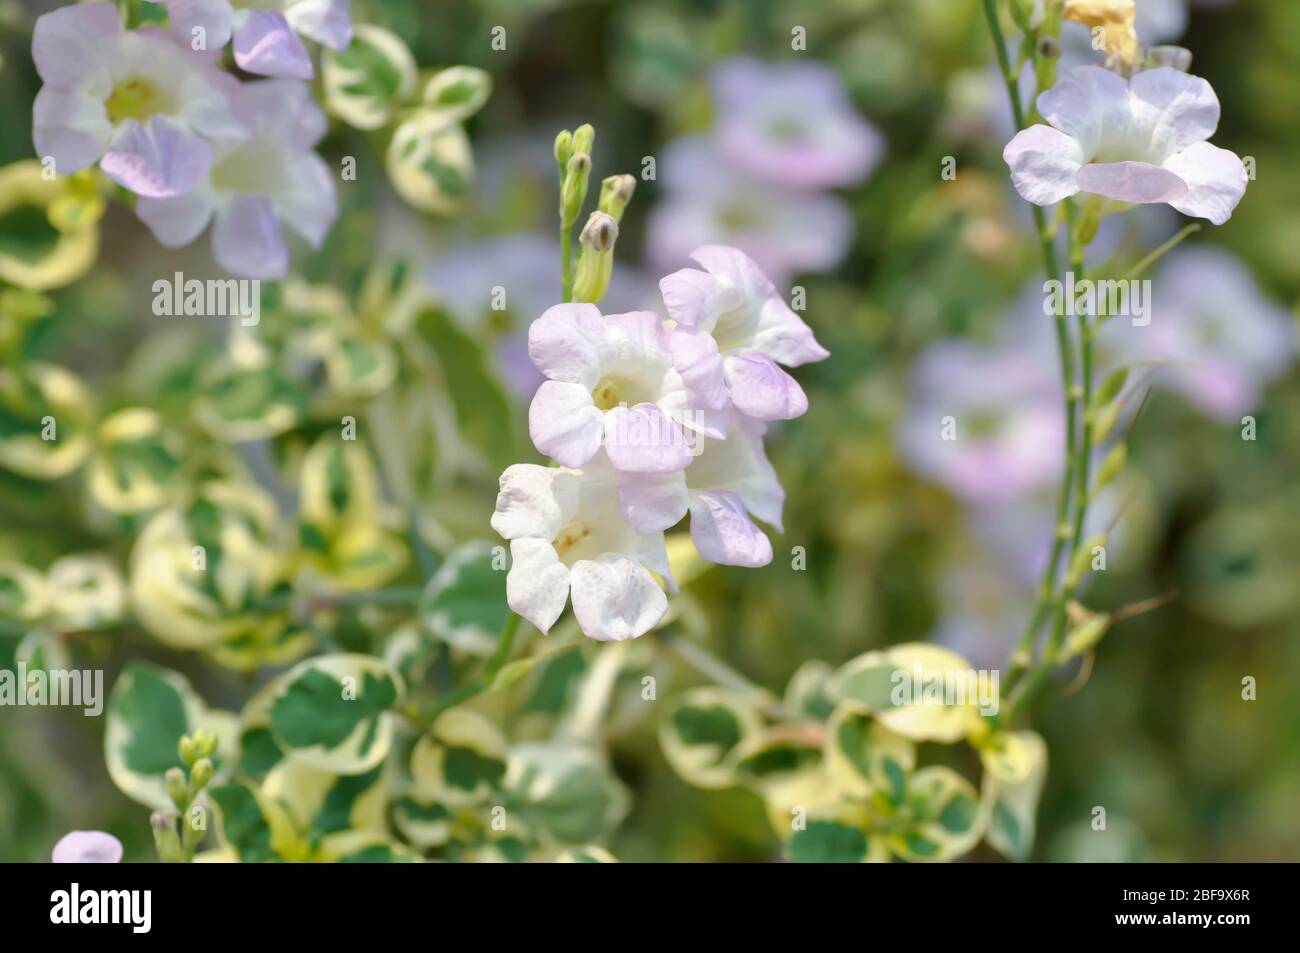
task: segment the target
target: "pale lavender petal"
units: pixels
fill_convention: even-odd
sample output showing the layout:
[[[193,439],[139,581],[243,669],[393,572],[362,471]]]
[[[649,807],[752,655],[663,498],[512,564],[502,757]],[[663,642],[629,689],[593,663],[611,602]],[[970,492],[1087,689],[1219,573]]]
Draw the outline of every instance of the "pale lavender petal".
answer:
[[[1207,219],[1219,226],[1227,221],[1246,190],[1248,177],[1241,159],[1233,152],[1203,142],[1196,144],[1166,160],[1164,168],[1187,183],[1187,193],[1177,200],[1169,202],[1173,208],[1189,216]]]
[[[728,398],[722,360],[715,340],[710,334],[679,329],[674,330],[669,338],[669,347],[674,369],[680,374],[688,392],[688,405],[697,408],[720,410],[727,406]],[[696,270],[695,274],[705,274]]]
[[[120,863],[123,853],[123,847],[120,841],[108,833],[97,831],[72,831],[61,838],[52,849],[52,863]]]
[[[667,611],[667,596],[647,570],[636,562],[621,555],[607,554],[595,560],[583,560],[573,566],[570,574],[571,594],[575,616],[584,635],[599,641],[618,641],[638,637],[659,622]]]
[[[290,0],[284,14],[295,31],[335,50],[345,49],[351,42],[353,33],[350,12],[350,0]]]
[[[764,353],[754,350],[745,350],[728,356],[724,361],[729,393],[734,406],[743,414],[761,420],[783,420],[796,418],[806,412],[808,405],[806,396],[799,384]]]
[[[206,52],[219,52],[231,41],[233,27],[233,10],[229,0],[166,0],[171,31],[193,50],[196,36],[203,36]],[[195,30],[202,30],[203,34],[196,34]]]
[[[1085,165],[1077,172],[1077,183],[1082,191],[1102,195],[1117,201],[1142,204],[1174,202],[1187,194],[1187,184],[1177,175],[1159,166],[1137,161],[1123,161],[1112,163],[1097,163]]]
[[[536,367],[551,380],[582,384],[589,392],[598,383],[601,366],[601,342],[606,330],[599,311],[594,304],[579,303],[555,305],[530,324],[528,335],[528,352]]]
[[[1129,103],[1128,84],[1123,77],[1101,67],[1089,65],[1068,69],[1054,87],[1042,93],[1037,100],[1038,111],[1048,123],[1077,142],[1082,151],[1081,159],[1092,157],[1105,136],[1122,138],[1132,119]]]
[[[1220,116],[1220,102],[1207,80],[1167,67],[1162,67],[1136,73],[1129,82],[1132,93],[1131,106],[1136,122],[1144,128],[1151,128],[1151,145],[1160,156],[1168,156],[1208,139],[1216,131]]]
[[[512,610],[546,634],[562,613],[569,596],[570,570],[561,563],[551,542],[545,539],[525,538],[513,540],[510,545],[512,562],[506,579],[507,603]]]
[[[532,464],[516,464],[507,468],[499,478],[499,491],[490,526],[505,539],[532,537],[552,539],[558,535],[563,525],[576,507],[577,499],[573,481],[568,478],[569,471]]]
[[[671,473],[652,474],[620,473],[618,481],[620,511],[625,521],[638,533],[645,534],[661,532],[677,524],[686,514],[690,501],[683,470]]]
[[[288,269],[288,255],[279,225],[269,199],[260,195],[241,194],[234,197],[228,206],[217,213],[212,239],[214,256],[218,264],[231,273],[241,277],[275,280],[283,279]]]
[[[32,35],[32,57],[42,81],[57,89],[70,90],[79,86],[86,77],[100,68],[106,56],[111,55],[111,39],[123,31],[116,7],[113,3],[91,3],[65,6],[37,18]]]
[[[142,196],[163,197],[181,194],[192,190],[211,165],[213,150],[209,143],[168,117],[155,114],[145,125],[129,120],[119,129],[101,163],[103,171],[122,186]]]
[[[604,444],[611,463],[617,470],[635,473],[669,473],[683,469],[690,463],[692,456],[684,434],[679,425],[656,404],[644,403],[631,407],[615,407],[604,414]]]
[[[309,84],[296,80],[288,79],[265,79],[242,84],[238,92],[244,105],[257,120],[259,131],[274,134],[277,139],[282,139],[298,149],[309,150],[316,146],[328,131],[328,120],[324,112],[316,102]]]
[[[792,367],[823,360],[829,357],[829,352],[817,342],[811,329],[784,301],[779,295],[773,295],[763,303],[752,345],[784,365]]]
[[[102,103],[79,92],[60,92],[49,86],[44,86],[38,92],[33,105],[33,137],[35,150],[39,156],[53,158],[56,173],[71,174],[90,166],[102,156],[112,139],[113,130]]]
[[[753,568],[765,565],[771,561],[773,553],[769,539],[750,518],[740,498],[732,492],[707,491],[694,494],[691,503],[691,538],[701,556],[707,560],[719,564]]]
[[[725,293],[729,294],[728,304],[733,306],[738,298],[749,300],[761,300],[776,293],[776,289],[754,260],[738,248],[720,245],[704,245],[693,250],[689,256],[721,282]]]
[[[533,442],[538,451],[557,460],[561,465],[572,468],[580,467],[593,457],[600,446],[603,430],[602,414],[594,405],[589,390],[578,384],[547,380],[537,390],[529,407],[529,431]]]
[[[1054,204],[1078,192],[1076,177],[1083,160],[1083,154],[1077,142],[1067,134],[1040,123],[1020,132],[1005,147],[1003,157],[1010,168],[1012,182],[1018,193],[1027,201],[1042,206]]]
[[[314,248],[319,248],[337,216],[338,211],[333,173],[323,159],[314,152],[303,152],[290,162],[288,170],[291,188],[272,197],[275,210],[282,222],[303,237]]]
[[[136,204],[136,214],[150,229],[159,243],[169,248],[176,248],[188,245],[206,228],[214,213],[216,206],[215,198],[210,188],[201,185],[188,193],[164,198],[141,197]]]
[[[284,14],[272,11],[254,10],[248,12],[246,19],[235,29],[233,44],[235,61],[240,68],[248,72],[268,76],[306,80],[313,78],[314,72],[308,52],[291,28]]]
[[[708,272],[695,268],[683,268],[660,279],[659,286],[669,317],[681,327],[710,331],[719,314],[727,305],[727,296],[717,278]]]

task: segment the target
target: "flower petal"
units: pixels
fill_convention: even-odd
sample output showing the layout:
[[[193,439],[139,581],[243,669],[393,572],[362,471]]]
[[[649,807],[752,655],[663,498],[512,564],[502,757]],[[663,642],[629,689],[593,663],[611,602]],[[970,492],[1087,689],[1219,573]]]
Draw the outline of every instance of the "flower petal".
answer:
[[[806,363],[820,361],[829,357],[829,352],[817,342],[811,329],[785,302],[780,296],[774,294],[763,303],[752,346],[786,366],[795,367]]]
[[[119,840],[108,833],[97,831],[72,831],[62,837],[52,849],[52,863],[120,863],[123,853],[123,847]]]
[[[1187,191],[1187,184],[1178,176],[1162,167],[1139,161],[1123,161],[1111,163],[1095,163],[1084,165],[1077,173],[1076,180],[1080,188],[1086,192],[1102,195],[1117,201],[1143,204],[1172,202],[1183,197]]]
[[[235,195],[227,207],[218,211],[212,236],[214,257],[221,267],[232,273],[243,277],[273,280],[283,279],[288,269],[288,254],[270,200],[263,196],[248,194]]]
[[[569,595],[570,570],[561,563],[552,544],[548,540],[535,538],[514,539],[510,545],[512,561],[507,577],[507,602],[511,609],[546,634],[562,613]]]
[[[634,560],[615,554],[606,554],[595,560],[580,561],[573,566],[570,575],[574,613],[583,632],[590,638],[601,641],[618,641],[638,637],[658,623],[667,611],[667,596],[647,570]]]
[[[69,90],[77,87],[111,55],[111,38],[123,31],[115,3],[89,3],[65,6],[37,18],[32,34],[32,58],[42,81],[56,89]]]
[[[1078,143],[1068,135],[1058,130],[1040,124],[1032,126],[1018,133],[1005,147],[1003,157],[1010,168],[1012,183],[1022,198],[1037,205],[1044,206],[1056,203],[1078,192],[1076,177],[1082,163],[1084,155]]]
[[[1186,194],[1176,201],[1170,201],[1171,206],[1186,215],[1207,219],[1219,226],[1227,221],[1246,190],[1248,179],[1244,165],[1236,153],[1202,142],[1196,144],[1166,160],[1164,168],[1181,178],[1188,186]]]
[[[193,40],[202,34],[207,52],[219,52],[230,42],[233,29],[233,10],[228,0],[166,0],[167,9],[171,32],[193,49]],[[204,33],[196,34],[195,29],[201,29]]]
[[[743,350],[725,358],[724,363],[729,393],[736,409],[747,416],[762,420],[783,420],[796,418],[806,412],[808,405],[806,396],[799,384],[767,355],[758,350]]]
[[[53,158],[55,171],[60,174],[71,174],[90,166],[102,156],[112,139],[113,129],[102,103],[79,92],[60,92],[49,86],[43,86],[33,102],[33,137],[35,150],[39,156]]]
[[[579,384],[549,380],[542,383],[534,395],[529,410],[529,432],[537,451],[554,458],[564,466],[572,468],[582,467],[600,447],[603,430],[602,414],[594,405],[589,390]]]
[[[771,544],[767,537],[750,518],[740,498],[734,493],[722,491],[706,491],[693,494],[690,507],[691,517],[691,537],[697,549],[706,560],[719,564],[753,568],[765,565],[771,561],[773,554]]]
[[[504,538],[513,540],[522,537],[555,538],[576,507],[577,495],[570,471],[531,464],[516,464],[507,468],[501,475],[495,511],[491,519],[491,527]]]
[[[287,169],[290,188],[275,195],[273,201],[277,216],[316,249],[320,247],[338,213],[333,174],[323,159],[314,152],[304,152],[292,159]]]
[[[353,33],[350,12],[350,0],[292,0],[284,12],[295,31],[335,50],[344,50],[351,42]]]
[[[234,30],[233,47],[235,60],[238,66],[248,72],[268,76],[306,80],[313,79],[314,72],[309,54],[301,41],[293,31],[283,13],[261,10],[247,11],[246,19]]]
[[[604,443],[608,457],[616,470],[637,473],[668,473],[683,469],[691,463],[692,456],[686,438],[678,424],[657,404],[643,403],[630,408],[621,406],[613,408],[604,414]]]
[[[755,261],[738,248],[719,245],[704,245],[693,250],[689,256],[720,281],[724,292],[728,297],[727,308],[733,307],[743,299],[762,300],[776,293],[776,289]]]
[[[186,194],[162,198],[141,197],[136,204],[136,214],[150,229],[159,243],[169,248],[178,248],[190,244],[208,225],[217,206],[211,188],[201,185]]]
[[[679,329],[673,329],[668,341],[674,369],[680,374],[688,393],[688,406],[719,410],[727,406],[728,398],[723,370],[723,362],[715,339],[709,333]],[[696,274],[704,273],[691,269]]]
[[[618,479],[618,493],[621,516],[637,533],[646,534],[661,532],[675,525],[686,515],[690,501],[683,470],[664,474],[645,474],[621,473]]]
[[[155,115],[145,125],[129,120],[119,130],[101,161],[103,171],[122,186],[140,195],[154,197],[165,197],[189,192],[209,169],[213,155],[212,145],[167,116]]]
[[[605,330],[600,312],[594,304],[574,303],[553,306],[531,323],[528,334],[528,353],[536,367],[551,380],[581,384],[590,392],[598,383],[601,366],[602,341]]]
[[[1081,150],[1080,160],[1093,157],[1104,136],[1121,139],[1132,124],[1128,85],[1124,78],[1099,66],[1087,65],[1067,70],[1056,85],[1039,96],[1037,102],[1039,112],[1048,124],[1075,140]]]
[[[683,268],[660,279],[659,286],[669,317],[681,327],[710,332],[718,315],[723,310],[728,296],[724,287],[714,275],[696,268]]]
[[[1140,128],[1150,130],[1152,148],[1159,156],[1166,157],[1207,139],[1216,131],[1220,116],[1220,103],[1213,89],[1205,79],[1187,74],[1169,67],[1161,67],[1136,73],[1130,81],[1131,101],[1135,124]]]

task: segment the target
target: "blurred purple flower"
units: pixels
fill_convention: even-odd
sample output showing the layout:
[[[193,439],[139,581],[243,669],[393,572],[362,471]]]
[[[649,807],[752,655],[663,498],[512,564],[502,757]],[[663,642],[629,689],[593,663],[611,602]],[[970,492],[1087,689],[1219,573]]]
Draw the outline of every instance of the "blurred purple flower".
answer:
[[[1290,312],[1265,297],[1244,264],[1227,251],[1209,245],[1180,248],[1166,259],[1153,279],[1150,323],[1141,327],[1120,316],[1104,323],[1101,341],[1117,359],[1171,362],[1155,369],[1154,382],[1169,384],[1211,418],[1234,422],[1257,406],[1265,384],[1283,373],[1296,359],[1296,324]]]
[[[659,164],[659,181],[665,195],[648,216],[647,256],[656,269],[666,271],[687,265],[690,252],[704,244],[723,244],[737,247],[749,255],[779,288],[785,288],[794,272],[826,272],[841,264],[849,249],[853,230],[852,214],[843,202],[832,196],[779,190],[740,173],[723,158],[712,141],[705,138],[682,138],[668,145]]]
[[[910,408],[896,434],[901,451],[915,469],[939,482],[967,502],[984,503],[1014,498],[1054,482],[1060,474],[1064,442],[1063,419],[1057,376],[1035,348],[1018,346],[987,347],[960,340],[944,340],[931,345],[919,358],[913,370]]]
[[[817,61],[765,63],[749,57],[739,57],[722,63],[714,69],[711,82],[716,116],[715,133],[721,154],[738,169],[763,182],[794,189],[814,189],[852,185],[865,179],[877,166],[884,152],[884,139],[854,108],[839,77],[831,67]]]
[[[123,853],[123,846],[114,836],[100,831],[72,831],[62,837],[52,849],[52,863],[120,863]]]

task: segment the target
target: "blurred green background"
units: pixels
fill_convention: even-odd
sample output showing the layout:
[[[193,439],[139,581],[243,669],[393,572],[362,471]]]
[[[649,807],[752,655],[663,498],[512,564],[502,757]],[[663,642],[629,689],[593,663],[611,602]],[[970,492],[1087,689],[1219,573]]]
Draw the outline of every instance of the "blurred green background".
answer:
[[[875,647],[938,637],[980,664],[998,665],[1017,637],[1046,535],[1051,483],[990,511],[920,472],[902,449],[917,357],[941,339],[1002,340],[1023,310],[1022,291],[1042,277],[1026,209],[1011,189],[1000,153],[1011,132],[979,0],[860,0],[716,2],[391,2],[355,0],[353,20],[387,26],[407,41],[420,64],[470,63],[491,72],[496,86],[487,107],[469,123],[479,180],[463,215],[444,221],[415,215],[392,198],[372,141],[337,124],[321,148],[328,160],[359,156],[358,181],[340,190],[341,214],[323,251],[294,259],[306,277],[356,294],[377,255],[405,258],[449,304],[465,291],[460,323],[506,377],[511,367],[500,346],[535,314],[487,315],[456,270],[510,236],[553,241],[555,200],[550,142],[558,128],[594,123],[596,173],[634,172],[684,136],[708,135],[717,123],[710,71],[734,57],[820,61],[835,69],[858,112],[880,132],[886,147],[866,180],[833,193],[852,214],[853,233],[836,265],[787,277],[807,290],[805,317],[833,358],[798,371],[810,398],[808,415],[771,433],[767,449],[787,491],[785,528],[772,565],[756,570],[716,568],[693,584],[714,653],[758,683],[779,691],[799,664],[814,657],[836,664]],[[1114,629],[1082,688],[1071,670],[1050,684],[1034,714],[1051,752],[1035,860],[1296,860],[1300,847],[1300,377],[1288,366],[1252,407],[1258,439],[1242,441],[1240,424],[1213,418],[1157,379],[1132,437],[1122,541],[1085,596],[1090,607],[1107,610],[1169,591],[1177,598]],[[1193,72],[1210,80],[1223,105],[1216,144],[1256,159],[1257,176],[1230,222],[1188,241],[1225,249],[1247,266],[1263,297],[1292,314],[1300,297],[1300,125],[1300,4],[1263,0],[1214,3],[1137,1],[1166,17],[1159,39],[1193,50]],[[144,400],[162,383],[142,347],[159,329],[148,308],[152,275],[205,270],[206,242],[168,254],[126,208],[112,206],[102,224],[102,255],[87,277],[50,295],[55,307],[26,335],[21,360],[49,360],[77,371],[107,408]],[[128,860],[151,856],[144,811],[116,791],[103,768],[102,724],[75,711],[0,709],[0,859],[46,860],[52,842],[72,827],[110,830],[126,843]],[[612,764],[633,793],[632,811],[609,846],[623,860],[762,860],[778,853],[759,800],[747,792],[691,789],[665,765],[651,717],[612,719]],[[43,567],[62,552],[101,550],[125,564],[131,536],[81,519],[79,486],[32,481],[0,468],[0,557]],[[487,537],[498,462],[536,458],[523,433],[526,402],[512,403],[513,432],[492,429],[486,459],[449,460],[450,473],[424,507],[451,540]],[[29,57],[31,20],[53,4],[0,2],[0,165],[31,157],[31,104],[39,84]],[[138,631],[124,627],[79,639],[69,650],[114,674],[127,658],[150,657],[188,674],[209,702],[237,709],[255,681],[164,649]],[[667,269],[649,259],[656,212],[673,199],[663,178],[639,182],[618,243],[618,275],[631,308]],[[664,656],[661,694],[700,682],[700,677]],[[0,243],[29,240],[13,216],[0,216]],[[534,264],[532,251],[500,260],[521,272]],[[1108,831],[1090,830],[1093,807],[1106,807]],[[791,547],[805,547],[807,571],[791,571]],[[1243,677],[1258,679],[1258,700],[1242,701]],[[791,50],[792,28],[805,28],[807,52]],[[509,39],[503,52],[487,42],[499,24]],[[940,178],[944,157],[956,159],[956,180]],[[1158,218],[1153,232],[1146,249],[1173,230]]]

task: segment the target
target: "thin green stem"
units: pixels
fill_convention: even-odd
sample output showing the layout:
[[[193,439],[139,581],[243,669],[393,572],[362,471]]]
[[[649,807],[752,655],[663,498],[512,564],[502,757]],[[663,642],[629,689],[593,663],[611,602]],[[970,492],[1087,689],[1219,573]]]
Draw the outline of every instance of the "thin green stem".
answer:
[[[567,302],[572,298],[573,275],[572,270],[571,235],[571,227],[565,226],[562,221],[560,234],[562,263],[562,301]]]
[[[498,637],[494,652],[478,675],[471,681],[444,696],[427,709],[410,709],[405,712],[413,720],[423,725],[430,723],[443,712],[475,697],[490,689],[495,679],[508,659],[522,618],[515,613],[511,612]]]
[[[1178,233],[1158,247],[1145,257],[1131,269],[1126,277],[1127,280],[1133,280],[1139,277],[1153,264],[1191,235],[1201,230],[1201,225],[1193,223],[1181,229]]]
[[[726,664],[697,643],[672,633],[663,632],[658,639],[683,661],[714,683],[755,699],[765,708],[776,711],[780,708],[780,703],[773,694]]]

